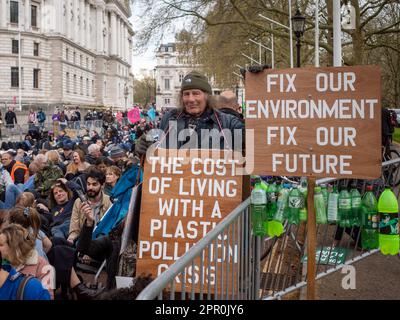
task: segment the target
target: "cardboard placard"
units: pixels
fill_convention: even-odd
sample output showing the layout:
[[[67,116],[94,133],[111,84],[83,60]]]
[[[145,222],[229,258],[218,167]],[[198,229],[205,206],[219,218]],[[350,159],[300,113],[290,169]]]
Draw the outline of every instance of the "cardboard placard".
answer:
[[[254,167],[252,174],[321,177],[376,179],[381,175],[381,105],[380,70],[378,66],[356,66],[351,67],[302,68],[286,69],[268,69],[256,74],[246,72],[246,133],[250,130],[254,130],[254,145],[252,146],[246,141],[246,164]]]
[[[141,206],[136,275],[151,274],[156,278],[201,239],[242,202],[242,176],[235,173],[236,163],[225,157],[229,151],[218,151],[219,157],[195,156],[196,152],[185,155],[183,151],[172,150],[172,153],[158,149],[154,157],[148,157],[144,167],[143,189]],[[186,292],[190,292],[193,284],[195,292],[199,292],[201,283],[205,294],[209,285],[215,290],[214,285],[222,283],[216,279],[221,276],[222,263],[225,269],[229,263],[229,275],[225,273],[224,277],[231,279],[236,279],[238,267],[239,248],[238,229],[231,228],[224,235],[217,238],[203,254],[203,266],[198,258],[193,265],[187,266],[185,274],[187,278],[180,277],[176,279],[175,291],[179,292],[184,281]]]

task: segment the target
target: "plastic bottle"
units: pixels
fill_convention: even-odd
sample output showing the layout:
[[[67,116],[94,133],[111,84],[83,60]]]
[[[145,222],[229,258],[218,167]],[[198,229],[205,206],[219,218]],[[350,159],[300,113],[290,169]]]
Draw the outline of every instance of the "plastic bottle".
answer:
[[[269,184],[267,192],[267,199],[268,203],[267,208],[267,218],[270,220],[272,220],[277,208],[277,186],[275,182]]]
[[[399,209],[397,199],[395,195],[389,187],[386,187],[382,194],[380,196],[378,202],[378,209],[380,217],[379,230],[379,244],[381,252],[386,255],[386,254],[395,255],[399,253],[399,224],[398,211]]]
[[[314,204],[316,216],[316,223],[319,224],[326,224],[327,220],[326,209],[323,195],[321,191],[321,187],[318,186],[314,188]]]
[[[261,188],[261,179],[256,177],[255,181],[255,185],[251,193],[251,210],[252,228],[254,236],[265,236],[264,222],[266,219],[266,212],[267,200],[265,191]]]
[[[379,218],[376,198],[373,192],[372,193],[373,187],[370,185],[366,187],[366,192],[362,198],[361,211],[361,222],[362,228],[361,239],[362,249],[375,249],[379,248]]]
[[[268,222],[267,231],[268,236],[272,237],[275,236],[280,236],[283,232],[283,225],[282,223],[284,220],[285,213],[287,209],[287,204],[288,200],[289,190],[286,185],[284,185],[278,194],[277,203],[276,202],[277,208],[272,220]]]
[[[301,193],[302,193],[303,197],[303,206],[300,210],[299,217],[300,215],[300,221],[307,221],[308,212],[307,211],[307,203],[308,189],[308,185],[307,178],[305,177],[301,177],[299,186],[298,188]]]
[[[322,184],[320,185],[321,189],[321,193],[322,193],[325,205],[326,209],[328,205],[328,193],[327,186],[326,184]]]
[[[345,186],[342,186],[339,195],[338,201],[338,205],[339,225],[342,227],[351,227],[351,198],[350,194]]]
[[[350,193],[351,197],[352,219],[351,224],[355,226],[360,226],[360,217],[361,201],[361,197],[360,193],[357,188],[357,184],[358,183],[354,182],[351,187]]]
[[[289,223],[298,225],[300,221],[300,210],[303,206],[304,199],[302,193],[298,190],[297,186],[293,186],[293,188],[290,192],[288,198],[288,219]]]
[[[328,218],[328,223],[337,223],[338,221],[338,202],[339,194],[337,188],[337,186],[334,186],[332,191],[328,196],[327,219]]]

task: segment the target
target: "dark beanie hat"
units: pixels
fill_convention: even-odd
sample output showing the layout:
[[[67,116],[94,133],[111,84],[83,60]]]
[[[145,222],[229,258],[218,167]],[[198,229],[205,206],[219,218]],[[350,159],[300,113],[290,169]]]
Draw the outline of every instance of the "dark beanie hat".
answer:
[[[203,91],[209,94],[212,94],[212,90],[211,86],[208,81],[208,78],[196,71],[192,71],[184,77],[183,82],[182,80],[181,93],[185,90],[194,89],[198,89]]]

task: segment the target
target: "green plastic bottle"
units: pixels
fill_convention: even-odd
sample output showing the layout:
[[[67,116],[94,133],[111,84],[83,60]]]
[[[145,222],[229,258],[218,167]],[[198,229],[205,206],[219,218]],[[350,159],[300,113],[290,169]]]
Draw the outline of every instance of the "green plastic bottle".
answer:
[[[361,244],[363,249],[375,249],[379,248],[379,218],[376,198],[373,192],[372,193],[373,188],[370,184],[366,188],[366,192],[362,198],[361,213],[361,223],[362,227],[361,240]]]
[[[323,195],[321,191],[321,187],[318,186],[314,188],[314,204],[316,216],[316,223],[319,224],[326,224],[327,220],[326,209]]]
[[[321,189],[321,193],[322,193],[326,209],[328,206],[328,193],[327,186],[326,184],[322,184],[320,185]]]
[[[339,225],[342,227],[351,227],[351,198],[350,194],[345,186],[342,186],[339,194],[338,205]]]
[[[361,200],[361,195],[357,188],[357,184],[355,180],[352,184],[350,192],[351,199],[351,203],[352,221],[349,221],[355,226],[360,226],[360,220]]]
[[[302,193],[298,190],[297,186],[294,185],[292,190],[290,191],[288,199],[288,221],[290,224],[294,224],[298,225],[300,221],[300,210],[303,206],[304,199]]]
[[[256,236],[265,236],[264,221],[266,220],[267,200],[265,191],[261,188],[261,180],[259,177],[255,179],[255,185],[251,193],[251,218],[253,234]]]
[[[399,253],[399,223],[398,210],[399,212],[398,202],[396,197],[392,190],[387,186],[380,196],[378,202],[378,209],[380,217],[379,230],[379,244],[381,252],[386,255],[395,255]]]
[[[285,184],[278,193],[278,197],[276,205],[277,205],[277,208],[272,220],[268,222],[267,231],[268,236],[272,237],[275,236],[280,236],[283,232],[283,225],[284,217],[287,211],[287,206],[288,200],[289,190]],[[278,186],[280,186],[279,183]]]
[[[269,184],[267,192],[267,202],[268,200],[267,209],[267,218],[270,220],[272,220],[275,213],[276,213],[277,193],[277,186],[275,182]]]

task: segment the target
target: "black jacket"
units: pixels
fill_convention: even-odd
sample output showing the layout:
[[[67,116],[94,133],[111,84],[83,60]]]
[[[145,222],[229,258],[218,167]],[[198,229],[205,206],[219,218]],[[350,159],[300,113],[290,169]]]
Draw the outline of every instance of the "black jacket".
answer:
[[[6,124],[14,124],[14,120],[15,120],[15,124],[17,124],[17,120],[15,112],[11,111],[7,111],[6,115],[5,113],[5,118]]]
[[[234,149],[234,135],[240,133],[243,143],[244,139],[244,123],[238,118],[229,114],[207,108],[199,118],[195,118],[188,114],[177,110],[173,110],[164,115],[160,124],[160,129],[166,133],[165,137],[160,139],[162,148],[218,148],[216,144],[219,139],[219,149]],[[212,133],[208,136],[202,135],[202,129],[215,130],[219,135],[215,141],[211,138]],[[195,131],[197,134],[197,138],[191,134]]]

